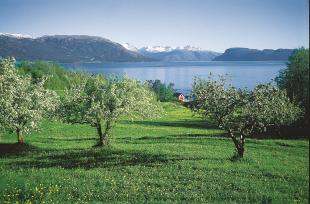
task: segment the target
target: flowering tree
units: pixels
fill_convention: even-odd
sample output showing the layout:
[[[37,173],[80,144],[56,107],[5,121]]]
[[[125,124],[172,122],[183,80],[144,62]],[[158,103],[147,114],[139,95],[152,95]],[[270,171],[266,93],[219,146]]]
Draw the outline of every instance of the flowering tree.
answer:
[[[98,133],[98,141],[97,146],[109,146],[110,142],[111,130],[116,121],[122,116],[126,116],[126,118],[132,119],[138,116],[143,118],[148,117],[157,116],[161,113],[161,108],[157,102],[153,93],[146,86],[139,83],[137,81],[126,78],[120,80],[113,78],[107,79],[100,75],[95,76],[86,76],[85,80],[82,84],[74,86],[66,92],[62,100],[62,104],[59,113],[60,113],[60,117],[64,122],[73,123],[81,123],[79,124],[87,123],[96,128]],[[102,131],[102,123],[104,123],[104,131]]]
[[[37,128],[40,122],[47,113],[54,111],[57,105],[58,98],[55,92],[47,90],[43,87],[45,81],[43,78],[40,82],[33,84],[31,81],[31,77],[18,75],[15,66],[15,60],[12,58],[8,58],[0,60],[0,128],[11,131],[16,131],[18,139],[18,143],[23,143],[23,138],[22,134],[24,130],[27,134],[32,129]]]
[[[194,100],[192,106],[192,110],[206,118],[210,118],[216,121],[219,128],[226,130],[233,142],[238,153],[239,157],[243,157],[245,149],[245,137],[250,136],[255,132],[260,132],[265,131],[267,127],[277,127],[284,124],[289,124],[295,121],[299,117],[301,112],[300,108],[291,103],[289,99],[284,92],[269,84],[259,85],[252,91],[242,90],[238,90],[230,85],[227,85],[224,77],[220,77],[220,80],[214,80],[210,77],[208,80],[196,79],[193,86],[193,96]]]
[[[303,118],[304,122],[304,126],[309,126],[310,113],[309,106],[309,53],[309,49],[303,48],[303,47],[296,50],[289,58],[286,69],[280,70],[279,75],[275,79],[280,89],[286,90],[289,98],[293,101],[301,104],[305,111],[305,114]]]

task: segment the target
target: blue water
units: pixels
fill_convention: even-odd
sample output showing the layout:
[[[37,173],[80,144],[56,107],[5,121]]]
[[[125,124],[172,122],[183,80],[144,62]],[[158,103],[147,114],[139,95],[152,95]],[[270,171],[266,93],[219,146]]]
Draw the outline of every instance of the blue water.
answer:
[[[142,81],[159,79],[166,84],[171,83],[175,83],[175,88],[181,91],[186,92],[190,91],[194,76],[205,78],[211,73],[216,76],[219,75],[228,74],[232,84],[239,88],[246,88],[253,89],[257,84],[271,82],[278,74],[279,70],[285,68],[287,62],[271,61],[224,61],[226,62],[218,61],[202,61],[200,62],[146,62],[124,63],[94,63],[72,64],[61,64],[67,69],[92,73],[101,73],[107,75],[111,75],[124,76],[125,74],[130,77]]]

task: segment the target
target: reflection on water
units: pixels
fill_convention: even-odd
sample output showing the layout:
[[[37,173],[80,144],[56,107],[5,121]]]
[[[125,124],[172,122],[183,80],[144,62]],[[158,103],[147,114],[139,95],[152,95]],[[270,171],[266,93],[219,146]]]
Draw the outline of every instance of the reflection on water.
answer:
[[[207,78],[209,74],[218,75],[228,74],[231,78],[233,85],[239,88],[247,88],[251,89],[259,83],[271,82],[277,75],[280,69],[286,68],[285,62],[264,61],[260,62],[256,61],[244,62],[223,62],[209,61],[207,62],[150,62],[128,63],[96,63],[74,64],[61,64],[68,69],[82,71],[93,73],[102,73],[106,75],[115,74],[113,75],[121,76],[126,75],[130,77],[141,81],[159,79],[163,82],[167,83],[175,83],[175,88],[186,92],[190,90],[191,88],[194,76],[203,78]]]

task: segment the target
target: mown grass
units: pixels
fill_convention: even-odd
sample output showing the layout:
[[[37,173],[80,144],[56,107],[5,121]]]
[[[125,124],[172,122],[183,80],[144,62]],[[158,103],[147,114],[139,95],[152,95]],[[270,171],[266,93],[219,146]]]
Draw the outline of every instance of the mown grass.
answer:
[[[2,133],[0,139],[0,203],[24,202],[49,203],[81,203],[85,202],[116,203],[181,203],[290,203],[294,202],[307,203],[308,199],[309,175],[309,144],[307,140],[266,140],[248,139],[246,152],[244,160],[234,161],[230,159],[234,152],[232,143],[222,131],[215,128],[210,124],[202,121],[197,117],[193,117],[189,110],[177,104],[165,103],[166,115],[159,119],[142,121],[121,120],[113,130],[112,148],[95,148],[91,147],[96,143],[96,130],[86,125],[71,125],[58,122],[45,121],[42,126],[41,131],[33,133],[25,138],[26,145],[21,148],[15,144],[16,138],[15,134]]]

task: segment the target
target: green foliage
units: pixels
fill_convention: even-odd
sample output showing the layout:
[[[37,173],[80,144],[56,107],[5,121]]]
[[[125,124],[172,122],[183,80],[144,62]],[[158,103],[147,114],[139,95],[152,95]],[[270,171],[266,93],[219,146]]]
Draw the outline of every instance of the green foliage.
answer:
[[[46,114],[55,110],[58,102],[58,98],[55,92],[47,90],[43,87],[45,81],[43,77],[41,81],[32,82],[30,76],[20,76],[15,68],[15,60],[11,58],[1,59],[0,63],[0,128],[12,131],[16,131],[18,135],[18,141],[22,144],[22,131],[28,132],[32,129],[35,129]]]
[[[170,83],[171,84],[167,85],[163,83],[159,80],[148,80],[147,83],[151,90],[155,92],[157,99],[161,101],[161,102],[176,101],[176,99],[174,96],[174,87],[173,89],[174,84]]]
[[[254,90],[247,93],[244,96],[245,101],[241,106],[237,108],[235,113],[232,118],[232,121],[237,124],[239,133],[249,136],[254,132],[261,132],[265,131],[269,126],[276,129],[283,125],[290,124],[298,119],[302,115],[302,110],[297,106],[291,103],[285,92],[280,90],[276,87],[269,84],[262,84],[257,86]]]
[[[63,121],[71,123],[88,123],[92,126],[97,128],[99,138],[98,145],[109,145],[110,132],[115,122],[122,117],[126,116],[128,118],[134,118],[138,116],[145,117],[159,116],[161,110],[153,95],[146,86],[139,83],[126,77],[121,80],[114,78],[105,78],[100,75],[92,76],[85,77],[85,81],[81,85],[73,86],[70,90],[66,91],[62,101],[62,105],[59,111],[60,117]],[[101,125],[103,121],[105,124],[105,130],[102,134]]]
[[[194,99],[191,106],[192,110],[197,113],[201,115],[205,118],[211,118],[215,119],[219,127],[225,129],[227,124],[229,124],[229,120],[228,116],[234,113],[235,109],[243,103],[244,97],[243,98],[244,92],[240,91],[231,86],[230,84],[226,86],[226,78],[220,75],[219,80],[213,80],[212,75],[210,75],[208,80],[197,78],[194,79],[192,94]]]
[[[295,203],[307,203],[309,198],[309,140],[284,140],[280,139],[264,140],[251,138],[247,139],[247,156],[243,159],[236,162],[229,161],[232,154],[232,145],[230,139],[225,137],[224,132],[195,116],[186,108],[176,103],[163,103],[166,113],[163,117],[153,120],[120,120],[113,129],[112,148],[89,148],[96,142],[95,129],[86,124],[82,125],[78,124],[73,125],[48,121],[43,122],[41,132],[33,132],[31,137],[25,137],[25,142],[31,146],[31,150],[25,152],[3,155],[5,147],[10,147],[14,141],[15,137],[8,133],[0,133],[0,203],[117,203]]]
[[[88,123],[93,126],[97,126],[96,125],[99,120],[103,118],[103,112],[104,106],[103,102],[105,83],[105,79],[101,76],[98,75],[93,77],[85,75],[84,79],[83,77],[84,82],[71,87],[71,89],[65,91],[59,111],[60,118],[64,121],[70,123]]]
[[[304,48],[300,48],[294,52],[292,56],[291,55],[287,64],[287,68],[280,71],[279,75],[277,76],[275,80],[280,89],[286,90],[288,96],[291,100],[300,104],[304,107],[306,115],[306,120],[309,120],[309,49]]]
[[[69,87],[70,83],[70,76],[74,74],[69,72],[68,72],[63,69],[60,65],[43,61],[39,61],[31,62],[27,61],[23,61],[17,64],[18,72],[23,75],[30,75],[34,84],[42,80],[42,78],[47,76],[48,78],[43,86],[51,90],[64,90],[64,89]]]
[[[218,127],[227,131],[232,139],[238,152],[239,156],[243,157],[245,141],[245,136],[250,136],[255,132],[260,132],[265,131],[267,127],[278,127],[282,125],[289,124],[297,120],[301,112],[300,108],[291,103],[289,99],[284,92],[269,84],[259,85],[252,91],[236,89],[230,85],[226,85],[226,79],[222,75],[219,80],[214,80],[211,75],[208,80],[196,78],[193,85],[193,96],[194,100],[192,104],[192,110],[206,118],[210,118],[216,121]],[[240,137],[239,142],[235,135],[237,133]]]

